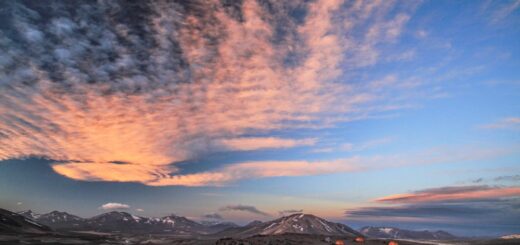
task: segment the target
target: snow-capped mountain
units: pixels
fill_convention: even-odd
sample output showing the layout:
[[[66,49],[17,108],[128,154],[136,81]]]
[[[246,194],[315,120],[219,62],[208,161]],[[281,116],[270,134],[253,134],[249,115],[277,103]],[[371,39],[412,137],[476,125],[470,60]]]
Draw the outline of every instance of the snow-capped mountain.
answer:
[[[90,230],[94,231],[107,232],[136,233],[154,233],[156,234],[163,233],[175,235],[195,235],[216,233],[231,228],[238,227],[236,224],[223,222],[210,224],[201,224],[181,216],[171,215],[159,218],[153,218],[137,216],[124,212],[115,211],[101,214],[87,219],[83,218],[63,212],[55,211],[45,214],[37,214],[29,210],[18,213],[26,218],[60,231],[85,231]]]
[[[76,227],[79,228],[85,223],[85,219],[65,212],[53,211],[46,214],[39,215],[35,220],[40,223],[52,227],[57,230],[68,229]]]
[[[83,229],[86,219],[64,212],[55,211],[45,214],[37,214],[30,210],[18,212],[18,214],[35,221],[41,224],[51,227],[56,230],[79,230]]]
[[[93,217],[86,220],[82,228],[88,230],[92,230],[106,232],[116,232],[131,233],[136,232],[141,233],[154,231],[152,225],[156,222],[152,222],[149,218],[140,217],[124,212],[113,211],[113,212],[104,213]]]
[[[143,234],[164,234],[188,236],[209,235],[239,237],[246,237],[256,235],[274,235],[290,233],[324,235],[360,236],[360,233],[345,225],[328,221],[310,214],[295,214],[267,222],[253,221],[245,226],[241,227],[233,223],[225,222],[196,222],[185,217],[175,215],[171,215],[159,218],[153,218],[136,216],[129,213],[116,211],[105,213],[89,218],[83,218],[63,212],[54,211],[46,214],[38,215],[33,212],[25,211],[18,216],[34,217],[34,221],[32,218],[25,218],[28,220],[40,223],[59,231],[92,231],[116,233]]]
[[[457,237],[447,232],[443,231],[426,231],[428,230],[418,231],[408,230],[391,227],[372,227],[368,226],[370,227],[365,227],[360,230],[361,233],[369,237],[378,238],[406,239],[413,239],[436,240],[445,240],[457,238]]]
[[[2,209],[0,209],[0,233],[45,233],[51,231],[50,228],[31,219],[25,216]]]
[[[25,217],[30,219],[35,220],[41,215],[34,212],[31,210],[26,210],[24,211],[19,212],[17,213]]]
[[[234,229],[229,229],[222,232],[230,236],[237,237],[246,237],[256,235],[273,235],[291,233],[325,235],[360,236],[360,233],[345,225],[328,221],[310,214],[295,214],[283,217],[269,222],[251,223],[246,226]]]

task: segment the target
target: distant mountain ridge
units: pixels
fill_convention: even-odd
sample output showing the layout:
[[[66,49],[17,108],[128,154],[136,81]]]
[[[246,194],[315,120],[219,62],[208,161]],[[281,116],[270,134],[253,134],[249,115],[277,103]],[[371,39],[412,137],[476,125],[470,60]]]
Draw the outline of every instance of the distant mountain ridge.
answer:
[[[190,235],[211,234],[233,227],[239,227],[235,224],[230,222],[223,223],[205,224],[196,222],[181,216],[171,215],[159,218],[153,218],[138,216],[125,212],[114,211],[102,214],[89,218],[83,218],[64,212],[55,211],[45,214],[37,214],[30,210],[19,212],[19,214],[29,219],[50,227],[55,230],[60,231],[80,231],[89,230],[103,232],[140,233],[163,233],[177,235]]]
[[[114,211],[102,214],[89,218],[83,218],[64,212],[55,211],[45,214],[37,214],[30,210],[19,212],[20,216],[24,216],[29,219],[58,231],[89,231],[143,234],[166,234],[187,236],[204,235],[213,235],[221,237],[225,236],[236,237],[245,237],[257,235],[273,235],[289,233],[306,234],[327,235],[360,236],[361,234],[355,230],[345,225],[331,222],[310,214],[295,214],[282,217],[268,222],[254,221],[244,226],[239,226],[230,222],[196,222],[184,217],[175,215],[171,215],[159,218],[153,218],[136,216],[126,212]]]
[[[366,226],[368,227],[363,227],[360,231],[363,235],[374,238],[379,238],[402,239],[409,239],[432,240],[445,240],[456,239],[457,237],[447,232],[443,231],[430,231],[426,230],[420,231],[416,231],[396,228],[394,227],[378,227]]]

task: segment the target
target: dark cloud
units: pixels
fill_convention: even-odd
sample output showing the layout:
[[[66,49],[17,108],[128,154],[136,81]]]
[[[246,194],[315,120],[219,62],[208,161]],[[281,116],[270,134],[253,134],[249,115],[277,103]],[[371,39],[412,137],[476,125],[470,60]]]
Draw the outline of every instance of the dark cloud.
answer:
[[[479,185],[472,186],[449,186],[419,190],[406,194],[398,194],[376,199],[380,203],[392,203],[392,206],[377,206],[349,209],[345,211],[345,215],[349,220],[368,225],[393,225],[397,224],[404,225],[442,228],[447,225],[460,232],[467,232],[472,235],[492,234],[503,234],[508,231],[520,228],[520,191],[518,187]]]
[[[203,217],[205,218],[218,220],[222,220],[223,218],[220,214],[216,213],[212,213],[210,214],[205,214]]]
[[[481,204],[490,204],[486,203],[466,202],[468,203],[442,203],[428,204],[406,205],[395,207],[375,207],[356,209],[346,211],[347,216],[370,217],[398,217],[421,218],[425,217],[430,218],[452,218],[456,216],[465,218],[464,217],[485,215],[489,215],[498,211],[494,206],[499,204],[501,202],[493,202],[491,206]]]
[[[243,205],[229,205],[225,207],[218,209],[221,211],[242,211],[265,216],[269,216],[269,214],[260,210],[253,206]]]
[[[416,191],[413,193],[420,194],[448,194],[463,193],[482,190],[489,190],[491,187],[484,185],[479,185],[475,186],[449,186],[445,187],[433,188],[425,189]]]
[[[345,215],[348,221],[359,222],[365,225],[399,225],[411,227],[434,227],[438,229],[451,229],[465,234],[481,236],[487,234],[504,234],[517,231],[520,226],[520,198],[510,198],[508,199],[493,199],[473,201],[463,201],[455,203],[425,203],[404,205],[388,207],[369,207],[354,209],[349,209],[345,211]]]
[[[285,210],[279,211],[279,215],[284,216],[297,213],[303,213],[303,209],[298,209],[300,210],[294,209],[288,209],[290,210]]]

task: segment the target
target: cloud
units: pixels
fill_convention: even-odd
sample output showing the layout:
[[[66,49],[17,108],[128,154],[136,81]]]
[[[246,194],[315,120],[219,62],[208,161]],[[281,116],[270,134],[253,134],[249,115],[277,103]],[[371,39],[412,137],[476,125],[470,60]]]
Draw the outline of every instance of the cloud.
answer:
[[[507,117],[509,118],[504,118],[497,121],[493,123],[484,125],[481,125],[480,128],[489,129],[519,129],[520,127],[520,117]]]
[[[506,1],[502,2],[497,6],[499,7],[494,7],[494,9],[492,12],[491,17],[491,21],[492,23],[496,23],[501,21],[505,19],[513,13],[514,13],[514,11],[520,7],[520,0],[514,0],[512,1]]]
[[[389,137],[383,137],[385,138],[373,139],[359,143],[343,143],[336,146],[330,146],[313,149],[312,152],[320,153],[321,152],[339,152],[337,151],[355,152],[362,151],[374,148],[378,146],[384,145],[389,143],[393,141],[393,139]]]
[[[336,0],[320,0],[301,4],[273,2],[273,7],[266,7],[263,2],[247,1],[229,6],[216,1],[199,5],[162,1],[126,5],[113,2],[75,4],[67,2],[56,3],[53,9],[17,2],[7,5],[15,14],[2,30],[0,46],[9,48],[1,54],[0,89],[5,92],[0,94],[0,160],[38,156],[56,161],[52,168],[56,173],[75,180],[135,182],[151,185],[199,184],[189,175],[182,175],[177,163],[223,150],[251,150],[312,145],[315,139],[288,139],[258,136],[285,129],[313,129],[333,126],[337,123],[375,117],[402,108],[405,101],[389,103],[407,90],[397,90],[387,97],[369,87],[348,81],[340,82],[344,67],[358,68],[379,63],[379,44],[394,42],[400,37],[414,6],[359,1],[349,7]],[[212,179],[233,179],[229,173],[203,173],[195,176]],[[294,8],[306,8],[304,19],[292,15]],[[358,37],[352,29],[367,31],[367,36]],[[227,169],[243,172],[240,166]],[[303,171],[311,174],[306,163],[299,163],[308,169]]]
[[[144,209],[138,208],[135,210],[139,212],[144,212]]]
[[[432,227],[432,229],[452,229],[472,236],[497,235],[516,231],[519,224],[520,210],[519,187],[495,187],[483,185],[474,185],[472,186],[450,186],[421,190],[405,195],[400,194],[376,199],[377,204],[364,207],[350,208],[345,211],[345,217],[351,222],[363,223],[363,226],[376,223],[389,225],[396,224],[412,227]]]
[[[290,210],[285,210],[279,211],[279,215],[282,216],[290,215],[292,214],[299,213],[303,213],[303,209],[295,210],[297,209],[288,209]]]
[[[425,30],[419,30],[415,32],[415,36],[419,39],[423,39],[427,37],[428,37],[429,33]]]
[[[466,223],[475,222],[484,225],[488,222],[495,224],[503,223],[510,225],[519,223],[515,218],[520,214],[518,209],[519,199],[508,199],[504,200],[496,199],[487,199],[489,200],[469,201],[465,201],[450,203],[428,203],[410,204],[388,207],[364,207],[345,210],[345,216],[351,219],[368,220],[384,220],[398,222],[423,222],[427,221],[435,223],[436,222],[443,224],[454,222]]]
[[[101,209],[106,210],[123,209],[129,209],[130,207],[129,205],[120,203],[114,203],[111,202],[109,203],[104,204],[98,208]]]
[[[218,209],[221,211],[238,211],[249,212],[249,213],[261,215],[265,216],[269,216],[269,214],[265,212],[259,210],[255,207],[254,206],[242,205],[229,205],[225,207]]]
[[[231,150],[238,150],[245,151],[262,149],[277,148],[289,148],[299,146],[307,146],[314,145],[317,139],[303,139],[297,140],[291,139],[287,139],[272,137],[244,137],[242,138],[223,139],[219,141],[219,145],[221,145]]]
[[[516,147],[510,149],[502,148],[497,149],[476,147],[465,147],[455,148],[451,147],[449,148],[436,148],[418,152],[405,154],[367,156],[357,156],[326,161],[257,161],[243,162],[225,165],[219,168],[207,171],[188,174],[182,174],[165,176],[155,181],[151,181],[147,182],[148,185],[157,186],[173,185],[192,186],[222,186],[234,182],[246,179],[253,179],[273,177],[304,176],[344,173],[385,169],[419,165],[462,162],[492,158],[501,155],[508,154],[515,151]]]
[[[203,217],[205,218],[218,220],[222,220],[223,218],[220,214],[216,213],[212,213],[210,214],[205,214]]]
[[[520,181],[520,176],[518,173],[517,175],[513,175],[499,176],[494,178],[494,181],[500,182],[504,181],[505,182],[516,182]]]
[[[428,189],[416,191],[412,193],[402,194],[397,194],[379,198],[375,200],[376,202],[399,203],[416,203],[431,202],[448,201],[465,200],[484,199],[506,197],[511,197],[520,196],[520,187],[495,187],[484,185],[475,185],[471,186],[452,186]]]
[[[304,176],[326,174],[346,172],[353,172],[362,168],[352,159],[318,162],[298,161],[264,161],[246,162],[228,165],[219,169],[212,171],[195,173],[193,174],[175,175],[163,178],[157,181],[148,182],[149,185],[159,186],[168,185],[199,186],[220,186],[229,183],[245,179],[275,177],[298,176]]]

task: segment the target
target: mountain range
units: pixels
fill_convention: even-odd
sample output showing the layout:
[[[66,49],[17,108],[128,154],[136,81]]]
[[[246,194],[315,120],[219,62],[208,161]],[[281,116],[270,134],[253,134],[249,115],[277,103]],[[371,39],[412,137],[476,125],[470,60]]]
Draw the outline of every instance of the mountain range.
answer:
[[[415,231],[389,227],[365,227],[357,231],[344,224],[331,222],[311,214],[298,213],[265,222],[255,221],[243,226],[228,222],[205,221],[201,222],[196,222],[182,216],[172,215],[159,218],[136,216],[126,212],[113,211],[88,218],[84,218],[64,212],[55,211],[45,214],[38,214],[30,210],[16,213],[0,209],[0,231],[30,232],[44,232],[52,230],[59,231],[91,231],[113,233],[140,234],[161,234],[187,237],[204,236],[245,238],[255,236],[265,236],[285,234],[308,234],[328,236],[357,237],[364,237],[386,239],[450,240],[458,237],[444,231]],[[10,224],[15,226],[10,228]]]
[[[238,225],[228,222],[214,223],[216,222],[204,223],[199,223],[181,216],[171,215],[159,218],[153,218],[138,216],[125,212],[114,211],[102,214],[89,218],[83,218],[64,212],[55,211],[45,214],[37,214],[30,210],[20,212],[18,214],[59,231],[85,231],[112,232],[142,234],[150,234],[148,233],[159,234],[184,235],[189,236],[211,234],[230,228],[238,227]]]

